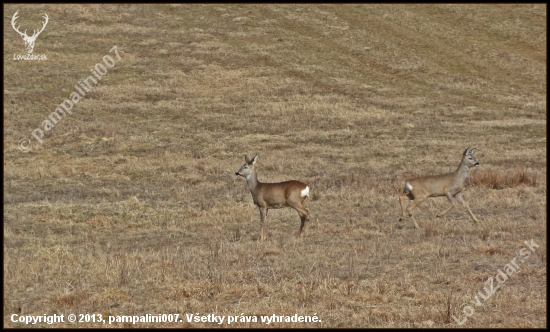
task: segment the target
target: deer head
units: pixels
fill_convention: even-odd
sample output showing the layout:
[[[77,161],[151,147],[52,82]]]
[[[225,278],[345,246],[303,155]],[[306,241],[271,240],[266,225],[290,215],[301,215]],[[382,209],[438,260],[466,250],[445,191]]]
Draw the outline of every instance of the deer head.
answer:
[[[34,48],[36,39],[41,32],[43,31],[47,24],[49,19],[47,14],[44,15],[45,21],[41,29],[37,31],[38,30],[34,30],[33,35],[29,37],[26,33],[26,29],[24,32],[20,32],[18,27],[16,27],[15,22],[18,17],[18,15],[17,17],[18,11],[16,11],[12,18],[11,24],[15,31],[21,35],[25,43],[25,49],[26,47],[28,54],[32,53]]]

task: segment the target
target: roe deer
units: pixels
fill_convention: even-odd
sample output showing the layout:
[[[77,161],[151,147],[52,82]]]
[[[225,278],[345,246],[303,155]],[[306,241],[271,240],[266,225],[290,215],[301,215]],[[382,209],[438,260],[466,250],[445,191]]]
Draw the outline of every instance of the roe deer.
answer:
[[[309,197],[309,188],[306,184],[294,180],[277,183],[260,183],[257,178],[257,174],[255,169],[255,165],[258,159],[258,155],[250,159],[245,154],[245,163],[235,174],[246,178],[247,185],[252,195],[254,203],[259,208],[261,220],[261,233],[260,238],[262,242],[266,239],[265,228],[265,221],[269,209],[276,209],[284,207],[291,207],[297,211],[301,219],[300,229],[297,236],[300,237],[306,221],[308,221],[310,213],[302,204],[306,197]]]
[[[437,215],[437,217],[441,217],[453,209],[457,201],[467,208],[475,222],[479,222],[470,209],[467,203],[464,201],[461,193],[464,187],[465,180],[471,167],[480,165],[473,155],[477,148],[469,149],[468,147],[463,154],[462,160],[456,171],[449,173],[438,175],[420,177],[407,180],[405,187],[407,192],[399,196],[402,213],[401,221],[405,220],[407,215],[412,219],[416,228],[420,228],[411,213],[412,209],[430,197],[446,196],[451,203],[451,206]],[[405,208],[405,201],[410,200],[413,201]]]

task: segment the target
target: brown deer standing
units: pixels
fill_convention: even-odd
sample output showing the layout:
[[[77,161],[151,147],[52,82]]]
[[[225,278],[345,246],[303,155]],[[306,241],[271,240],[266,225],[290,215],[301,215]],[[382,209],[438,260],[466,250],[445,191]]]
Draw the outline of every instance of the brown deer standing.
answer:
[[[407,180],[405,186],[407,193],[400,195],[400,203],[402,211],[402,216],[399,221],[405,221],[407,214],[411,217],[416,228],[420,228],[411,213],[411,210],[430,197],[446,196],[451,203],[451,206],[437,215],[437,217],[442,217],[455,207],[457,201],[466,207],[475,222],[479,222],[472,212],[462,196],[462,191],[470,168],[479,166],[479,163],[473,155],[477,148],[470,149],[468,148],[464,151],[461,163],[454,172],[438,175],[420,177]],[[407,200],[413,201],[406,207],[405,204]]]
[[[255,166],[258,159],[258,155],[250,159],[245,154],[245,163],[236,173],[236,175],[245,177],[255,205],[259,207],[261,220],[261,241],[266,240],[265,226],[265,222],[269,209],[276,209],[286,207],[290,207],[296,210],[300,216],[301,220],[300,228],[297,236],[300,237],[305,224],[309,219],[310,212],[302,205],[307,196],[309,198],[309,188],[306,184],[294,180],[277,183],[262,183],[258,181]]]

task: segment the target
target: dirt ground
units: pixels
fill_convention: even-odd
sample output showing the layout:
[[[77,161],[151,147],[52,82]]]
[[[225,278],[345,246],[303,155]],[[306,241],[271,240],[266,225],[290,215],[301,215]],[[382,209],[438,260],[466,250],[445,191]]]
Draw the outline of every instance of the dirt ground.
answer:
[[[547,21],[545,4],[428,5],[380,4],[287,4],[29,5],[5,4],[4,9],[4,327],[196,327],[320,327],[341,328],[388,327],[547,328]],[[462,205],[438,219],[436,215],[450,205],[445,197],[431,198],[414,210],[419,229],[409,220],[400,223],[399,197],[408,178],[455,171],[466,148],[475,147],[479,167],[471,170],[463,195],[480,222],[476,224]],[[303,237],[295,237],[301,220],[294,209],[271,210],[267,223],[267,241],[259,241],[261,217],[243,178],[234,175],[244,162],[244,155],[258,155],[258,177],[263,183],[295,179],[310,185],[310,198],[304,204],[312,212]],[[40,30],[46,13],[50,21],[37,39],[32,54],[46,60],[21,60],[27,54],[24,41],[10,23],[17,10],[19,31]],[[63,322],[47,323],[52,315],[63,316]],[[135,325],[122,316],[142,316]]]

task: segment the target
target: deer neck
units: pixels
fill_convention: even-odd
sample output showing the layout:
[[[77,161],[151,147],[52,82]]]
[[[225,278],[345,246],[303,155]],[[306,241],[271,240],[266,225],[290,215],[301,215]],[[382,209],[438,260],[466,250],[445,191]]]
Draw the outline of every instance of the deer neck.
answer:
[[[469,168],[463,160],[460,164],[455,172],[455,175],[458,180],[462,182],[464,182],[467,177],[469,172]]]
[[[251,192],[252,194],[257,187],[258,187],[259,183],[255,170],[254,170],[246,177],[247,185],[248,187]]]

